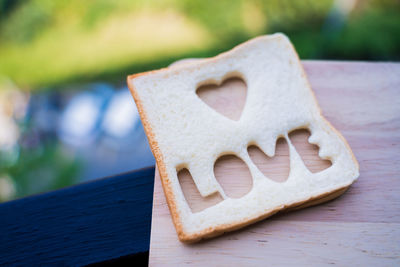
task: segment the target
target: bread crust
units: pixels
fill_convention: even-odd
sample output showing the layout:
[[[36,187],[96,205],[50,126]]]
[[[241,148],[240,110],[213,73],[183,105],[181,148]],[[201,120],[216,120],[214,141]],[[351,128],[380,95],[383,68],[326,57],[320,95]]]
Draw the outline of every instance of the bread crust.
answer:
[[[276,209],[249,220],[244,220],[237,223],[227,224],[219,226],[211,229],[207,229],[197,234],[189,235],[185,235],[183,240],[180,238],[181,241],[187,243],[191,243],[221,235],[227,232],[233,231],[254,223],[258,222],[274,215],[280,212],[286,212],[300,209],[320,204],[328,201],[338,197],[344,193],[350,186],[346,186],[335,190],[330,192],[325,193],[315,197],[312,197],[308,200],[298,202],[288,205],[289,206],[284,205]]]
[[[145,72],[127,76],[127,82],[128,86],[137,106],[138,111],[141,118],[144,129],[149,141],[150,147],[155,158],[160,176],[164,193],[179,240],[186,243],[192,243],[204,239],[212,238],[227,232],[233,231],[248,225],[262,220],[279,212],[299,209],[319,204],[333,199],[344,193],[352,183],[344,187],[299,201],[288,205],[284,205],[253,218],[239,221],[228,224],[224,224],[208,228],[196,233],[188,233],[184,231],[181,219],[177,210],[175,197],[173,193],[170,180],[167,174],[166,168],[163,157],[154,134],[150,123],[147,118],[146,113],[143,107],[142,102],[133,85],[130,81],[138,77],[167,70],[169,68],[162,68],[162,69]],[[290,47],[296,56],[302,73],[307,82],[308,89],[312,94],[322,118],[341,139],[350,152],[353,160],[359,170],[358,163],[349,145],[342,135],[325,119],[319,106],[314,93],[311,87],[297,53],[292,44],[290,42]],[[214,62],[227,53],[232,53],[240,47],[244,46],[253,41],[263,37],[258,37],[241,44],[228,51],[211,58],[202,59],[202,62]],[[190,62],[186,64],[192,64]]]

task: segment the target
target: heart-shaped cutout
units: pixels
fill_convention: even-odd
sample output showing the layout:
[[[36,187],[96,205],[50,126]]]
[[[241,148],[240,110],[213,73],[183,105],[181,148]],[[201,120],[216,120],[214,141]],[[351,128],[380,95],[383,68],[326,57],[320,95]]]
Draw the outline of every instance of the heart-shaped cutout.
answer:
[[[220,85],[210,82],[211,83],[206,83],[197,88],[196,92],[200,99],[204,102],[210,107],[222,115],[230,119],[238,121],[240,118],[245,105],[247,92],[247,86],[243,79],[236,77],[231,77],[224,80]]]

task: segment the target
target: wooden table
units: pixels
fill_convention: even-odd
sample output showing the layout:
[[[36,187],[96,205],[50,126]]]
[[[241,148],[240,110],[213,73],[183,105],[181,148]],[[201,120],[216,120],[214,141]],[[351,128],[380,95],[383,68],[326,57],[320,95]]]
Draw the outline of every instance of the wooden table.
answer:
[[[157,172],[155,180],[149,264],[153,266],[209,265],[214,266],[295,266],[328,265],[334,264],[342,266],[389,266],[400,265],[400,64],[381,63],[312,61],[303,61],[304,67],[324,115],[346,138],[360,164],[360,177],[344,195],[337,199],[321,205],[294,212],[278,215],[238,231],[192,245],[186,245],[178,241],[172,222]]]

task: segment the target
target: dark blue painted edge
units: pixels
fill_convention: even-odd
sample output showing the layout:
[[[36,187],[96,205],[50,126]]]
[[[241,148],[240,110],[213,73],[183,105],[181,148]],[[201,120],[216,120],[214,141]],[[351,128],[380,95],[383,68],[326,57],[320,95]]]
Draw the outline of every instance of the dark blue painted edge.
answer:
[[[144,169],[73,186],[55,191],[12,201],[0,204],[0,266],[9,265],[66,265],[70,266],[83,265],[107,261],[147,251],[149,250],[154,179],[154,166]]]

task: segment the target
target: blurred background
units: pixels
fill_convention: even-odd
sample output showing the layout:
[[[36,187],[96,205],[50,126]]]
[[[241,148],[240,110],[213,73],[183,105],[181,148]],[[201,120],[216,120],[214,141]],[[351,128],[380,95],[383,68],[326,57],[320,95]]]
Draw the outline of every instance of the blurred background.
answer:
[[[396,61],[400,59],[400,0],[313,0],[219,1],[165,0],[142,1],[120,0],[116,1],[96,0],[88,1],[68,0],[0,0],[0,202],[28,195],[59,188],[83,181],[108,176],[154,164],[135,105],[126,86],[126,75],[134,73],[164,67],[176,60],[187,57],[206,57],[213,56],[257,35],[279,32],[283,32],[289,36],[302,59],[362,60],[375,61]]]

